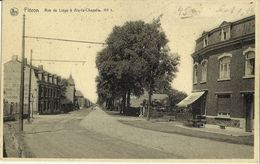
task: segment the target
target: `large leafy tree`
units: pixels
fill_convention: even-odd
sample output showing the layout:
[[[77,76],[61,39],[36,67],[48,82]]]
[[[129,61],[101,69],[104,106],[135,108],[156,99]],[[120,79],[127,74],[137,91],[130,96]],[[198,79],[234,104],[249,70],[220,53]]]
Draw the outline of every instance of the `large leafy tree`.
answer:
[[[148,115],[148,120],[150,117],[150,111],[151,97],[155,88],[161,87],[155,82],[160,80],[162,85],[169,86],[169,84],[175,76],[179,62],[179,57],[170,53],[170,49],[167,46],[168,41],[165,34],[161,29],[160,18],[150,23],[146,23],[142,21],[131,21],[127,22],[122,26],[115,26],[112,32],[108,37],[106,41],[107,45],[102,51],[98,53],[96,64],[99,71],[99,75],[98,79],[103,79],[98,81],[98,94],[100,95],[105,92],[104,96],[108,98],[120,95],[122,102],[122,108],[129,107],[131,94],[138,96],[142,94],[145,88],[149,92]],[[105,84],[107,85],[100,85]]]

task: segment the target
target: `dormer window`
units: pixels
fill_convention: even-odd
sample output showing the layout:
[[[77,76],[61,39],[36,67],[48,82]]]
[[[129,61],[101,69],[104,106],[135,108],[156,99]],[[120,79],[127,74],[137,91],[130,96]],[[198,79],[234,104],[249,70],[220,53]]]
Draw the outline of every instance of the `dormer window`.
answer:
[[[224,41],[230,39],[230,25],[226,26],[221,29],[221,41]]]
[[[43,75],[43,78],[46,83],[47,81],[47,76],[45,72]]]
[[[208,35],[205,35],[203,39],[203,47],[209,46],[208,45]]]

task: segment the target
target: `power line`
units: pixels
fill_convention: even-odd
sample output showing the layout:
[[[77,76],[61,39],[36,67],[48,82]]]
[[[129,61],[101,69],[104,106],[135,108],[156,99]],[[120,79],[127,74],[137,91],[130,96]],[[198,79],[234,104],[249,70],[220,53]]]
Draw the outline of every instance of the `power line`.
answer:
[[[61,41],[70,42],[84,43],[93,44],[105,45],[107,43],[99,42],[88,41],[76,40],[67,39],[55,38],[44,37],[32,36],[23,36],[26,38],[38,39],[51,40]]]
[[[75,61],[71,60],[56,60],[42,59],[31,59],[34,61],[41,61],[54,62],[75,62],[73,63],[77,62],[84,63],[88,61],[79,61],[73,60]]]

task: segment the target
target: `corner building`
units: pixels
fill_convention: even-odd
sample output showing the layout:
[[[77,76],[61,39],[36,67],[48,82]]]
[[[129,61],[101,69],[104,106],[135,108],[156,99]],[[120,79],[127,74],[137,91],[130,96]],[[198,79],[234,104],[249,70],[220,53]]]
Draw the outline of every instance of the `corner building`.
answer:
[[[224,21],[220,26],[208,32],[203,32],[202,36],[196,40],[196,46],[195,51],[192,55],[193,61],[193,91],[185,105],[190,105],[197,115],[205,115],[207,120],[207,124],[223,125],[229,127],[235,127],[245,129],[245,131],[252,132],[254,129],[254,86],[255,64],[255,16],[251,16],[234,22],[228,22]]]

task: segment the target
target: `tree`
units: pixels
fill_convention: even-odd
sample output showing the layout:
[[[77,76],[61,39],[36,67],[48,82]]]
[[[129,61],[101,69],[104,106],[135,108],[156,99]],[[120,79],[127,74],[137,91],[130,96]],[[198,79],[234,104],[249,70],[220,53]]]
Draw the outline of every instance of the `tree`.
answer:
[[[171,89],[169,93],[168,92],[170,102],[170,106],[174,106],[173,107],[185,98],[187,97],[187,94],[185,92],[179,91],[175,89]]]
[[[160,22],[160,18],[159,18],[155,20],[154,20],[152,24],[148,24],[147,31],[148,35],[149,33],[151,38],[146,40],[146,45],[145,49],[146,49],[145,53],[143,55],[144,58],[147,62],[145,69],[144,80],[144,86],[148,92],[149,95],[148,100],[148,105],[147,120],[151,119],[150,118],[151,102],[151,98],[154,91],[161,85],[166,86],[164,87],[169,87],[178,70],[179,61],[180,59],[178,55],[176,54],[171,54],[170,49],[167,45],[168,41],[164,32],[162,31]],[[145,38],[149,38],[148,36]]]
[[[107,45],[102,51],[98,53],[96,64],[99,71],[99,78],[107,85],[106,89],[98,83],[98,94],[105,92],[104,97],[108,98],[114,95],[120,95],[122,102],[122,106],[123,112],[130,104],[130,95],[140,96],[144,92],[145,88],[148,91],[149,95],[148,111],[150,110],[151,98],[153,92],[157,87],[155,81],[160,80],[165,84],[169,86],[177,71],[177,66],[179,63],[179,56],[175,54],[171,54],[168,46],[167,45],[168,41],[165,34],[161,29],[160,18],[159,18],[150,23],[146,23],[142,21],[131,21],[127,22],[122,26],[115,26],[112,32],[108,37],[106,41]],[[149,111],[148,113],[148,119],[150,119]]]

